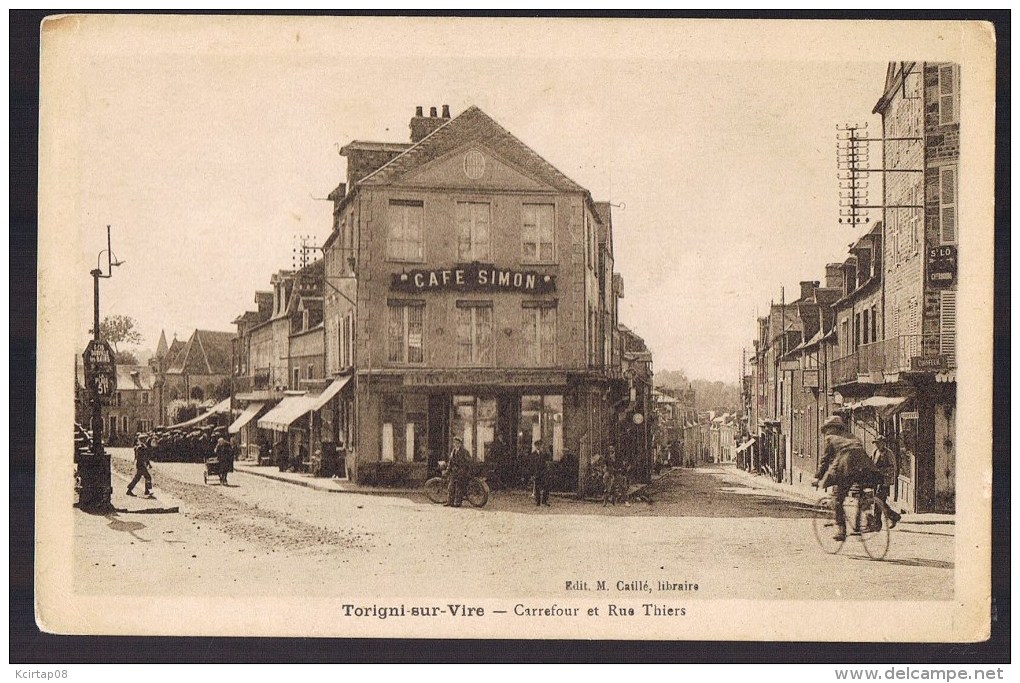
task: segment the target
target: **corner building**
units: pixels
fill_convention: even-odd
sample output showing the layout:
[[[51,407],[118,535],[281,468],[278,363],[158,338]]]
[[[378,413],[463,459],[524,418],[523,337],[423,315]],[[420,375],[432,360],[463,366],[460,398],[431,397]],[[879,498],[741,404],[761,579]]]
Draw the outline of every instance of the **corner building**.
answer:
[[[344,426],[348,435],[347,471],[357,482],[371,484],[417,483],[434,473],[457,435],[496,485],[517,486],[525,481],[531,443],[540,438],[552,449],[557,489],[583,492],[591,486],[590,463],[615,437],[609,427],[615,404],[628,394],[620,370],[621,358],[616,309],[623,279],[613,275],[610,205],[594,202],[588,190],[574,183],[475,106],[452,119],[444,106],[442,115],[424,116],[420,108],[411,122],[411,145],[353,141],[340,151],[348,160],[348,180],[334,191],[334,230],[325,246],[327,291],[325,301],[327,373],[352,375],[354,390]]]

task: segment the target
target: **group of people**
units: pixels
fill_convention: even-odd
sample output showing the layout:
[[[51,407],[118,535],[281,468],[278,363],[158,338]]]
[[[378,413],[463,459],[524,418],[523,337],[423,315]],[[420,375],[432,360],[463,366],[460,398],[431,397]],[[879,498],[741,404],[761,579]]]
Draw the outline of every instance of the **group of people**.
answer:
[[[852,486],[873,487],[876,498],[881,501],[884,513],[888,518],[889,529],[894,528],[900,520],[901,515],[890,508],[887,501],[890,490],[895,481],[895,455],[887,445],[884,436],[880,435],[875,439],[876,448],[872,456],[868,455],[862,442],[850,432],[844,420],[838,416],[832,416],[823,423],[821,431],[824,436],[824,451],[813,483],[822,488],[833,487],[834,513],[837,529],[833,539],[842,542],[846,537],[846,516],[843,504]],[[876,523],[882,525],[881,514]]]
[[[602,501],[604,507],[611,504],[615,506],[618,502],[630,507],[629,495],[630,481],[630,464],[628,460],[617,456],[615,446],[609,444],[605,458],[598,456],[595,460],[595,472],[597,477],[601,478],[603,493]]]
[[[552,451],[540,440],[536,440],[528,459],[527,466],[530,477],[533,497],[536,506],[550,506],[549,497],[554,475],[554,469]],[[449,490],[446,506],[461,507],[471,475],[472,456],[468,450],[463,447],[463,439],[457,435],[453,440],[453,444],[448,459]]]
[[[149,451],[150,459],[156,461],[173,461],[202,462],[213,456],[219,439],[229,439],[227,427],[206,424],[187,428],[175,427],[155,427],[152,431],[139,434],[136,438],[136,446],[140,439]]]

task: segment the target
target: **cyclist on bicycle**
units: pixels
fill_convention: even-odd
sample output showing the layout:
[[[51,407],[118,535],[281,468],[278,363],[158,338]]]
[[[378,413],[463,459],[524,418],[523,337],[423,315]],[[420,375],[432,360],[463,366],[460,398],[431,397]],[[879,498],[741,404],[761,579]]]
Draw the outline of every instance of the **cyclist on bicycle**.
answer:
[[[846,517],[843,505],[850,488],[855,484],[864,487],[874,487],[882,482],[882,475],[867,454],[862,442],[850,432],[842,418],[838,416],[831,416],[822,424],[821,431],[825,437],[824,453],[813,483],[821,488],[834,487],[834,512],[837,529],[834,539],[842,542],[846,537]],[[895,527],[895,522],[890,519],[889,528]]]

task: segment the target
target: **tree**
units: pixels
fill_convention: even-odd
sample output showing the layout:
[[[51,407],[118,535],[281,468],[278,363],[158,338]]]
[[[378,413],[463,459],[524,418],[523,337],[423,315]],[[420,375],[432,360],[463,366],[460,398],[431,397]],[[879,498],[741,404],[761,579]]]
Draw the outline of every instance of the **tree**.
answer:
[[[137,323],[132,317],[123,315],[111,315],[105,317],[100,324],[100,338],[112,345],[115,353],[120,353],[118,344],[135,345],[140,344],[143,338],[136,328]]]
[[[126,350],[122,351],[115,351],[114,356],[115,362],[119,365],[137,365],[139,364],[137,356],[133,352]]]

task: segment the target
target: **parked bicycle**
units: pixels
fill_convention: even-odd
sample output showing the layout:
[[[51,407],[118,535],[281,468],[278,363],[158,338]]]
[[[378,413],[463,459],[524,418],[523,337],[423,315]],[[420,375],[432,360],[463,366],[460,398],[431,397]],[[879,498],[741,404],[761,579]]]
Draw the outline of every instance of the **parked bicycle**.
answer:
[[[444,504],[448,501],[450,480],[448,467],[446,461],[440,462],[441,476],[433,477],[427,480],[424,485],[424,493],[433,503]],[[483,507],[489,500],[490,488],[483,478],[472,476],[468,480],[465,499],[474,507]]]
[[[874,488],[855,485],[850,488],[843,504],[846,515],[848,536],[857,536],[863,546],[866,553],[871,559],[880,560],[886,556],[890,545],[889,516],[884,502],[875,496]],[[833,508],[835,501],[834,496],[828,494],[820,498],[814,509],[813,526],[815,536],[819,544],[827,554],[837,554],[841,549],[846,541],[834,538],[838,529],[834,517]]]

